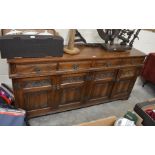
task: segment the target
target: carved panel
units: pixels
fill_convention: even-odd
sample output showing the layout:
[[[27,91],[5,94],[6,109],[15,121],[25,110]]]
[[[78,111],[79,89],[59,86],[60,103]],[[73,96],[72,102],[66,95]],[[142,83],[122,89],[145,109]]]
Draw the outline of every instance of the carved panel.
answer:
[[[107,78],[111,78],[115,75],[114,74],[113,72],[106,72],[104,73],[100,73],[96,75],[95,79],[97,80]]]
[[[73,76],[75,77],[71,76],[73,77],[63,77],[62,79],[62,83],[67,83],[80,82],[84,81],[84,76]]]
[[[24,102],[27,104],[24,104],[26,110],[29,110],[27,111],[32,110],[39,109],[48,107],[48,91],[40,91],[42,92],[38,92],[28,93],[24,94]]]
[[[129,79],[123,80],[123,79],[120,81],[115,83],[112,93],[112,97],[118,97],[123,95],[126,94],[130,93],[130,92],[132,88],[131,86],[133,86],[133,83],[136,81],[133,79]]]
[[[100,97],[104,98],[102,97],[107,98],[108,98],[109,94],[110,96],[110,91],[112,87],[112,83],[111,82],[108,82],[104,83],[99,83],[95,84],[95,86],[93,88],[93,92],[91,97],[94,98],[102,98]]]
[[[60,101],[61,99],[60,104],[62,105],[71,103],[76,102],[80,102],[82,93],[82,87],[69,87],[71,88],[66,88],[62,89],[61,94],[61,98]]]
[[[23,84],[25,89],[26,88],[30,88],[37,87],[48,86],[52,84],[52,81],[48,79],[44,79],[46,80],[34,81],[25,81]]]

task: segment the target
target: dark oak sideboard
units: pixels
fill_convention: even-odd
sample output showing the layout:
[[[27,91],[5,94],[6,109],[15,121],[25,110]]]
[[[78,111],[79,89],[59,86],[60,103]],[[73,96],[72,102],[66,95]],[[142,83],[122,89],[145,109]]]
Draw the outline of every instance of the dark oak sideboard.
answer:
[[[112,101],[122,99],[128,99],[132,90],[137,77],[140,73],[145,58],[145,54],[135,49],[130,50],[132,51],[120,52],[107,52],[102,49],[98,48],[86,47],[80,46],[80,54],[71,56],[66,54],[62,57],[29,58],[17,58],[8,60],[9,66],[9,75],[12,80],[13,84],[13,88],[15,96],[15,101],[16,106],[22,108],[26,110],[29,118],[73,109],[80,108],[93,105]]]

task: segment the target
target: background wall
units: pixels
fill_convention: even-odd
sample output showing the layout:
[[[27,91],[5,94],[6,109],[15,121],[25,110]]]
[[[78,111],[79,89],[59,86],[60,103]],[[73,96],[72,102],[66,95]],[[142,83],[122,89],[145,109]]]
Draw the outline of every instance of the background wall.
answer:
[[[143,29],[140,33],[139,37],[140,39],[135,41],[134,46],[136,48],[142,51],[147,54],[151,52],[155,52],[155,33],[148,31],[144,31]],[[0,83],[6,83],[11,86],[12,85],[11,81],[8,76],[8,67],[6,59],[1,59],[1,55],[0,58]],[[80,29],[79,32],[81,32],[81,33],[87,41],[88,42],[102,42],[102,41],[98,35],[95,29]],[[66,45],[68,38],[68,30],[62,29],[56,29],[59,33],[64,39]]]

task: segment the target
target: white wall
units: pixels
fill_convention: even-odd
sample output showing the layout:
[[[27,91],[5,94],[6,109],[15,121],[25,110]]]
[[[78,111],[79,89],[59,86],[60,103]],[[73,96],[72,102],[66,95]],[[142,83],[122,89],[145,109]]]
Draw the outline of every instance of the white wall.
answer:
[[[155,33],[154,33],[147,31],[141,31],[139,36],[140,40],[136,40],[134,44],[134,47],[146,53],[147,54],[151,52],[155,52]],[[5,59],[1,59],[0,57],[0,83],[6,83],[11,86],[11,81],[8,76],[8,68],[7,61]],[[80,29],[82,30],[79,30],[84,37],[87,41],[88,42],[102,42],[102,41],[98,35],[96,31],[97,30],[84,29]],[[57,30],[62,37],[64,37],[65,41],[65,45],[66,44],[68,36],[68,30],[61,29],[63,30],[58,29],[60,30]]]

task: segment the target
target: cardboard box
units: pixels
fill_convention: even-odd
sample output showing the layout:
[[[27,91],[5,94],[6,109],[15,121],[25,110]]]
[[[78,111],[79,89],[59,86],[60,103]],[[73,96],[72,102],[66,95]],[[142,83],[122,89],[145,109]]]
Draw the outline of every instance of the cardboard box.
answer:
[[[81,126],[113,126],[117,118],[115,117],[117,116],[111,116],[106,118],[95,120],[96,121],[86,122],[78,125]]]

